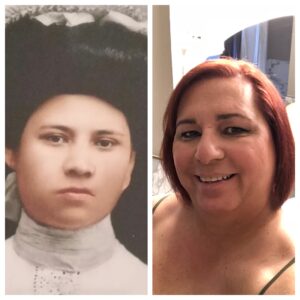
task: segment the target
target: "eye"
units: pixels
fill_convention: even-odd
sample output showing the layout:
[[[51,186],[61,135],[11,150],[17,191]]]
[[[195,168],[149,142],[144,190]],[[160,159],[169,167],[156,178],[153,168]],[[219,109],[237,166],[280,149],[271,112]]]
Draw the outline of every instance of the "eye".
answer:
[[[181,133],[180,134],[180,138],[183,140],[192,140],[202,135],[201,134],[200,132],[195,130],[190,130],[192,131],[185,131]]]
[[[223,132],[224,134],[232,136],[242,135],[248,133],[249,131],[250,130],[239,127],[227,127]]]
[[[114,145],[118,144],[118,142],[114,140],[105,138],[104,138],[97,140],[95,143],[95,144],[98,148],[107,150],[112,148]]]
[[[68,141],[66,137],[58,134],[46,134],[48,135],[43,135],[41,138],[50,143],[55,145],[59,145],[67,142]]]

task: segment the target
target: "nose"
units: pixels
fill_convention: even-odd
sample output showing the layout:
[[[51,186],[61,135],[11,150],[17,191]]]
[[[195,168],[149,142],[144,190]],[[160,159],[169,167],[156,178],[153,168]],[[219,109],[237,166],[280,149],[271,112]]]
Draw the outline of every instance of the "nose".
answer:
[[[92,158],[87,148],[76,146],[72,146],[69,150],[64,161],[63,168],[66,175],[72,177],[83,177],[88,178],[94,175],[95,171],[95,166],[92,160]]]
[[[224,159],[225,155],[224,149],[222,143],[218,137],[212,132],[205,132],[207,133],[202,133],[202,135],[198,142],[196,149],[195,156],[196,159],[201,163],[205,165],[207,165],[218,161]]]

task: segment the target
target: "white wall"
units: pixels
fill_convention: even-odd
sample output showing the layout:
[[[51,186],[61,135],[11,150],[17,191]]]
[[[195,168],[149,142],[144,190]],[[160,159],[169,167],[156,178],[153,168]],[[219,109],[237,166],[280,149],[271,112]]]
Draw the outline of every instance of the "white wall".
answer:
[[[182,75],[192,67],[206,60],[207,57],[220,54],[224,48],[224,41],[232,35],[245,28],[274,18],[292,15],[296,12],[295,2],[289,0],[271,1],[273,2],[255,0],[247,1],[238,1],[232,0],[222,1],[209,0],[211,1],[199,1],[197,5],[170,5],[170,11],[173,69],[173,81],[176,85]],[[181,55],[184,51],[185,55]]]

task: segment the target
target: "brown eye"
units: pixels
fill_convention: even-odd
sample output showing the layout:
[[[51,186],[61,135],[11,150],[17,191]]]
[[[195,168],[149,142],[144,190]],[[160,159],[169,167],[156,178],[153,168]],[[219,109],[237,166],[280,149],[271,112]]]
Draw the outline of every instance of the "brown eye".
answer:
[[[106,150],[111,149],[114,145],[118,144],[118,142],[114,140],[105,138],[104,138],[97,140],[95,143],[95,144],[99,149],[103,149]]]
[[[59,145],[67,142],[67,138],[61,135],[55,134],[49,134],[41,136],[42,139],[51,144],[55,145]]]
[[[249,132],[249,130],[239,127],[227,127],[226,129],[225,127],[224,134],[234,136],[238,135],[242,135]]]

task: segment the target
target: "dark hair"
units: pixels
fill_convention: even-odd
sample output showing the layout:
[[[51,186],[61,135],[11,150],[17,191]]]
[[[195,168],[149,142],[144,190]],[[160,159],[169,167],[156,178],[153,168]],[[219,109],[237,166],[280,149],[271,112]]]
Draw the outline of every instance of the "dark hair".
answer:
[[[37,20],[28,17],[24,17],[6,27],[6,146],[13,149],[17,148],[25,125],[31,114],[45,101],[57,95],[64,94],[82,94],[94,96],[108,102],[123,112],[127,119],[130,127],[134,124],[134,128],[131,132],[133,136],[133,143],[140,140],[134,136],[140,136],[140,132],[146,132],[145,126],[147,90],[147,39],[145,35],[131,31],[118,23],[108,22],[100,25],[98,22],[88,23],[72,27],[54,24],[47,27]]]
[[[34,111],[46,101],[59,94],[82,94],[94,96],[107,102],[123,112],[127,119],[131,134],[133,146],[136,152],[136,162],[130,186],[126,190],[112,213],[112,222],[115,229],[117,238],[132,252],[144,261],[147,260],[147,130],[147,36],[140,32],[131,31],[124,26],[113,22],[93,22],[70,27],[63,25],[54,25],[46,26],[27,15],[18,20],[10,23],[6,27],[6,121],[6,147],[17,151],[26,123]]]
[[[271,196],[271,206],[275,209],[279,208],[288,197],[294,185],[295,171],[295,158],[294,141],[288,118],[282,98],[270,80],[257,68],[253,65],[247,62],[224,58],[211,61],[207,61],[197,66],[188,72],[180,81],[171,95],[169,102],[164,115],[164,134],[161,151],[162,163],[166,173],[174,190],[179,192],[184,200],[189,203],[191,201],[187,192],[181,184],[176,172],[172,153],[172,149],[176,126],[176,122],[178,110],[183,95],[195,82],[204,81],[213,78],[230,78],[239,76],[250,82],[256,95],[256,101],[259,109],[262,113],[269,126],[272,135],[276,156],[276,168],[274,176],[274,183]]]

